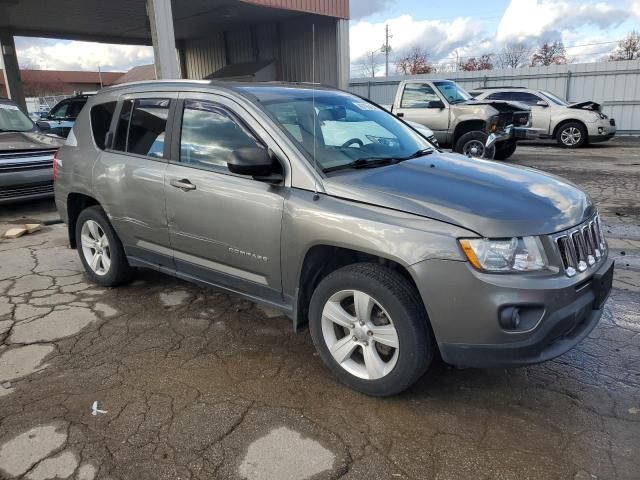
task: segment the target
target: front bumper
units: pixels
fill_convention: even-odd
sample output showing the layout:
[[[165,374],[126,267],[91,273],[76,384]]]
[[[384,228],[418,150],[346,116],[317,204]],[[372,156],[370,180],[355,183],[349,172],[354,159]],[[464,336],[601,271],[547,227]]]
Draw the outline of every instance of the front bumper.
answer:
[[[490,134],[487,142],[487,146],[490,146],[496,143],[505,141],[530,140],[539,138],[539,131],[533,128],[521,127],[515,127],[511,125],[503,130]]]
[[[414,265],[414,271],[443,360],[453,365],[469,367],[496,367],[519,366],[543,362],[559,356],[576,346],[594,329],[602,314],[602,304],[610,292],[613,266],[613,260],[604,260],[595,272],[586,272],[571,279],[561,274],[552,278],[535,275],[506,275],[484,274],[476,271],[466,262],[430,260]],[[519,330],[504,330],[499,320],[502,310],[514,306],[527,313]]]
[[[617,129],[615,121],[616,120],[607,118],[608,119],[601,119],[595,122],[587,124],[588,134],[588,141],[592,143],[601,142],[609,140],[615,136]]]

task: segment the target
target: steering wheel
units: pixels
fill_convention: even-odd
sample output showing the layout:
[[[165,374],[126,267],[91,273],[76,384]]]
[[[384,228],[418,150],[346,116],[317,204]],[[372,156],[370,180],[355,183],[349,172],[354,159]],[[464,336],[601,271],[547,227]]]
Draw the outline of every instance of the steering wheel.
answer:
[[[346,148],[354,144],[357,144],[361,149],[364,145],[364,143],[358,138],[353,138],[349,140],[342,144],[340,148]]]
[[[453,102],[454,101],[454,97],[453,96],[449,96],[447,97],[449,101],[449,102]]]

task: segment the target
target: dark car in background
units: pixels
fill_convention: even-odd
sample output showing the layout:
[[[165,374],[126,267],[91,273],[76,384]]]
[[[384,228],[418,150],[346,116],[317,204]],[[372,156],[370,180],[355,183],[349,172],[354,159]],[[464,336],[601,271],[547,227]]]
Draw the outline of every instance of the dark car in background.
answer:
[[[74,124],[80,112],[86,103],[90,95],[89,94],[78,95],[62,100],[53,107],[45,118],[38,120],[37,124],[40,129],[66,138]]]
[[[64,142],[62,138],[43,134],[28,116],[23,113],[15,103],[7,99],[0,98],[0,203],[19,200],[28,200],[53,196],[53,163],[55,153]]]

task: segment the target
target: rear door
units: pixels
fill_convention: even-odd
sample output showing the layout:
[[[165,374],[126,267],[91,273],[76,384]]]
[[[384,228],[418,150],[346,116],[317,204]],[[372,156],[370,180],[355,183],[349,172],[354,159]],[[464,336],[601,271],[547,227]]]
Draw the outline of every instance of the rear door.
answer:
[[[115,135],[107,149],[101,153],[94,169],[94,189],[125,247],[127,254],[145,262],[169,268],[174,268],[167,223],[164,183],[170,148],[168,138],[167,123],[175,105],[176,94],[165,92],[121,96],[112,128]]]
[[[170,236],[177,270],[185,275],[276,302],[281,302],[280,239],[284,201],[288,188],[281,186],[273,186],[250,177],[233,174],[227,168],[226,159],[233,150],[244,147],[269,147],[268,133],[249,113],[231,99],[213,94],[182,94],[176,113],[173,138],[174,148],[167,171],[165,188]]]
[[[449,126],[449,109],[439,95],[429,83],[407,83],[402,93],[398,107],[394,113],[406,120],[413,121],[428,127],[433,131],[438,141],[442,143],[446,143]],[[442,102],[446,108],[432,108],[432,102]]]

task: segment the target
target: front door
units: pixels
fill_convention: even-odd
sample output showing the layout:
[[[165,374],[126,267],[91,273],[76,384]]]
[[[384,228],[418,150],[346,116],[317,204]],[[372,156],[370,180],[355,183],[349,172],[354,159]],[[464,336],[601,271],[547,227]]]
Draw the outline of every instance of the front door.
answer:
[[[423,125],[431,129],[440,143],[446,144],[448,139],[447,137],[449,126],[449,109],[443,101],[445,108],[429,108],[435,102],[443,102],[440,97],[428,83],[407,83],[401,97],[400,105],[395,113],[405,120],[412,121]]]
[[[241,118],[248,118],[249,114],[232,101],[212,94],[194,94],[183,97],[178,105],[174,127],[174,153],[167,169],[165,187],[170,238],[177,270],[185,275],[276,302],[281,302],[280,247],[281,226],[286,188],[258,181],[253,178],[230,173],[225,161],[233,150],[244,147],[267,146],[261,138],[260,126],[253,125],[251,130]]]

